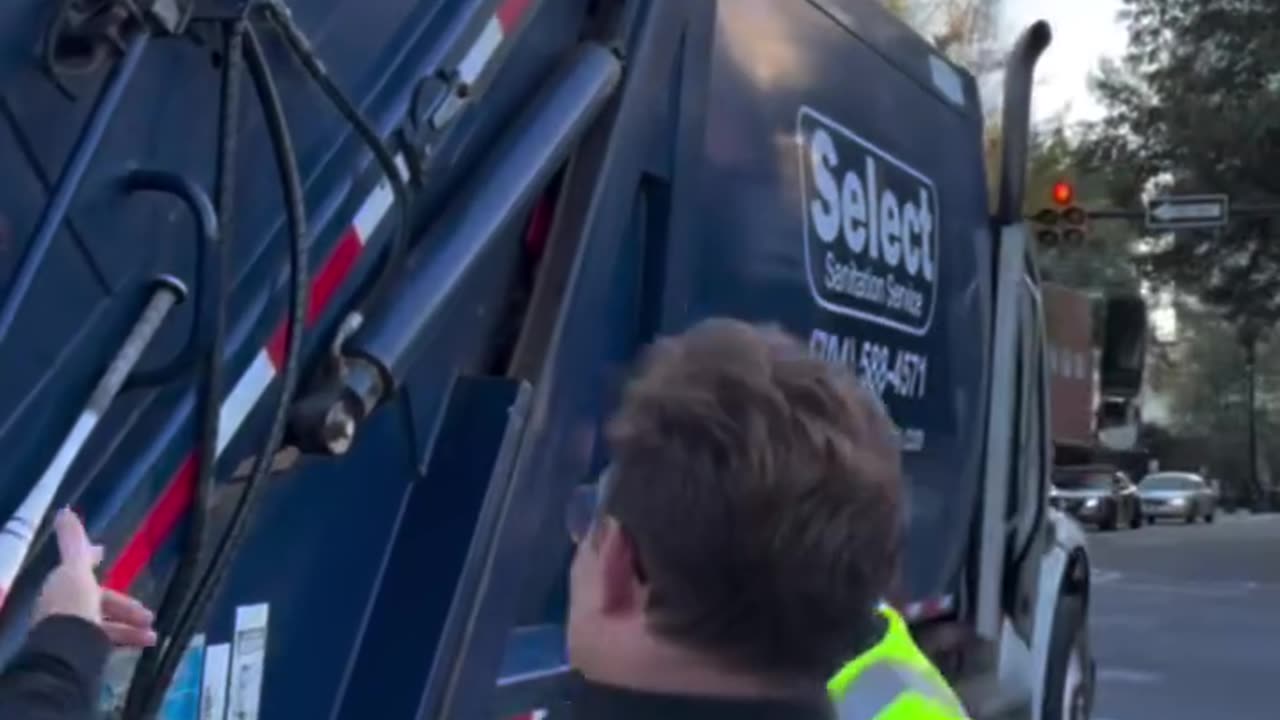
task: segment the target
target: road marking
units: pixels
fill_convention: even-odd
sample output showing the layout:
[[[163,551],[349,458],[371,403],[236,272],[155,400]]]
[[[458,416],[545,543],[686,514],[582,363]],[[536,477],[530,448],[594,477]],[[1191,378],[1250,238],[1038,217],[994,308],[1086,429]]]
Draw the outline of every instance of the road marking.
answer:
[[[1122,627],[1128,630],[1155,629],[1161,625],[1161,621],[1148,615],[1102,613],[1100,610],[1091,614],[1090,623],[1090,628]]]
[[[1102,681],[1107,681],[1132,684],[1155,685],[1163,683],[1163,675],[1153,672],[1136,669],[1120,668],[1101,668],[1097,668],[1097,680]]]
[[[1217,599],[1234,598],[1241,597],[1249,594],[1258,587],[1256,583],[1226,583],[1213,586],[1206,583],[1200,583],[1196,586],[1188,586],[1164,583],[1156,583],[1125,581],[1121,586],[1126,590],[1164,594],[1180,595],[1190,597]]]
[[[1091,573],[1091,578],[1093,583],[1098,585],[1105,584],[1116,581],[1122,577],[1122,573],[1118,571],[1095,569]]]
[[[1225,514],[1219,516],[1221,519],[1230,523],[1251,523],[1280,522],[1280,514],[1268,513],[1235,513]]]
[[[1095,586],[1106,585],[1117,585],[1127,590],[1134,590],[1142,592],[1169,593],[1187,596],[1209,598],[1225,598],[1240,597],[1258,590],[1264,590],[1280,584],[1259,582],[1254,580],[1203,581],[1183,583],[1176,580],[1163,583],[1159,577],[1140,581],[1117,570],[1095,569],[1091,571],[1091,581]]]

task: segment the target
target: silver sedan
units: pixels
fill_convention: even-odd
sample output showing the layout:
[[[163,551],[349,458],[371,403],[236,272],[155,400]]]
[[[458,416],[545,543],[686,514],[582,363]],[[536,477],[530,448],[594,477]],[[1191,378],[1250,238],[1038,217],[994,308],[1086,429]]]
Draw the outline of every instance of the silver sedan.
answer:
[[[1216,495],[1202,477],[1195,473],[1179,472],[1157,472],[1147,476],[1137,485],[1143,514],[1150,523],[1160,519],[1179,519],[1189,524],[1201,518],[1206,522],[1213,522],[1217,507]]]

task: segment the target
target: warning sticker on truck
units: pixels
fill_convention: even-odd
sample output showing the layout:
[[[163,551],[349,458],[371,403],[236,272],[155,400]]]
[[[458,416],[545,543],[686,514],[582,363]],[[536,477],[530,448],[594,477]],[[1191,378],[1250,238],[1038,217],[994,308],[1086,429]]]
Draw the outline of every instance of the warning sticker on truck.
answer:
[[[175,672],[169,688],[164,697],[158,716],[158,720],[197,720],[200,701],[202,672],[204,663],[205,639],[204,635],[196,635],[192,639]]]
[[[937,295],[938,273],[938,201],[936,189],[931,179],[852,132],[808,107],[802,107],[796,121],[800,145],[804,226],[804,253],[810,290],[816,303],[828,311],[881,325],[914,336],[926,335],[932,322]]]
[[[268,604],[258,604],[237,607],[231,653],[231,661],[227,708],[229,720],[257,720],[259,716],[259,707],[266,652],[268,616]]]
[[[201,689],[200,720],[225,720],[226,714],[228,677],[230,658],[230,645],[226,643],[208,645],[206,650]]]

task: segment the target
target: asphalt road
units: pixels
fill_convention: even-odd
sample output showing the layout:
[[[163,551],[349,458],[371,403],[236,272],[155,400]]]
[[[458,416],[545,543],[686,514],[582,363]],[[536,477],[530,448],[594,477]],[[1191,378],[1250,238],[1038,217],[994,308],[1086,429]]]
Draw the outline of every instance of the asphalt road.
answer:
[[[1098,670],[1098,684],[1094,720],[1201,720],[1221,718],[1235,720],[1275,720],[1280,717],[1280,516],[1220,515],[1213,525],[1168,524],[1089,535],[1094,567],[1091,637]]]

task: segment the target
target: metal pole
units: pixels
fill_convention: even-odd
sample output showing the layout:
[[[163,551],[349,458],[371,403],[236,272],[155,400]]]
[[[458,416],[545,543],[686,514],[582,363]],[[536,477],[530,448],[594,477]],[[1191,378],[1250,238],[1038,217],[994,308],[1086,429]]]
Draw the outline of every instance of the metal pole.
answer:
[[[1256,421],[1256,341],[1250,341],[1246,348],[1247,395],[1249,471],[1249,498],[1251,507],[1255,510],[1261,509],[1259,505],[1260,496],[1258,484],[1257,432]]]
[[[161,325],[168,312],[187,295],[186,288],[175,278],[165,276],[160,278],[155,292],[91,395],[89,400],[47,467],[18,508],[0,530],[0,607],[26,559],[37,530],[46,515],[72,464]]]
[[[1120,220],[1143,221],[1147,218],[1146,208],[1140,209],[1110,208],[1082,208],[1089,220]],[[1231,206],[1229,212],[1231,218],[1246,217],[1254,218],[1261,217],[1280,217],[1280,204],[1261,204],[1257,205],[1243,205]],[[1027,215],[1026,220],[1034,221],[1034,217]]]

